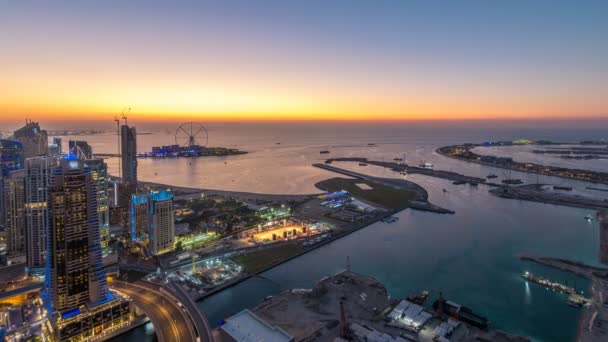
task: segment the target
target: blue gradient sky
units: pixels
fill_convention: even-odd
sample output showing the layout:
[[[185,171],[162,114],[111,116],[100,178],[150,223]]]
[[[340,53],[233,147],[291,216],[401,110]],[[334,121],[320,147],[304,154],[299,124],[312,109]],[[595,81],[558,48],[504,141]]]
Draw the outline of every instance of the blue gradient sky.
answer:
[[[0,1],[0,75],[0,115],[27,115],[60,119],[84,112],[100,118],[129,105],[145,118],[201,117],[208,119],[379,119],[602,117],[608,116],[608,1],[232,1],[25,1]]]

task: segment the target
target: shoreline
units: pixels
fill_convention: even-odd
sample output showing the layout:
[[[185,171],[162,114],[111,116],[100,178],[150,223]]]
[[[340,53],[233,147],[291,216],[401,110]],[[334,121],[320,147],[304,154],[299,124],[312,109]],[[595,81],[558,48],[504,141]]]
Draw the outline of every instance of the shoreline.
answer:
[[[355,223],[348,228],[320,242],[284,259],[272,263],[252,273],[235,278],[204,293],[193,298],[197,303],[213,295],[272,269],[280,265],[326,245],[375,223],[409,208],[443,214],[443,213],[452,214],[455,212],[431,204],[427,202],[428,192],[423,187],[414,182],[401,180],[386,179],[360,174],[350,176],[356,178],[363,177],[392,187],[407,188],[417,194],[414,202],[428,204],[428,208],[419,204],[412,206],[408,205],[397,209],[388,209],[384,212],[362,222]],[[286,201],[286,200],[297,201],[307,200],[324,193],[297,195],[263,194],[255,193],[241,192],[182,187],[176,187],[165,184],[154,183],[150,182],[139,182],[142,184],[149,186],[167,187],[176,190],[186,192],[186,194],[175,196],[175,199],[187,199],[199,196],[202,192],[207,196],[211,196],[215,195],[235,197],[241,199],[249,200]],[[343,175],[345,170],[338,168],[332,167],[330,171]],[[396,184],[395,182],[405,182],[406,187],[401,184]],[[322,191],[318,186],[319,182],[314,185]]]
[[[506,164],[485,162],[480,159],[483,155],[477,154],[471,151],[472,148],[484,146],[481,144],[463,144],[459,145],[450,145],[437,148],[435,152],[442,156],[453,159],[485,166],[499,168],[513,171],[529,173],[572,180],[581,181],[597,184],[608,184],[608,173],[579,169],[572,169],[564,167],[545,165],[533,163],[525,163],[514,161],[507,165]],[[456,149],[457,148],[463,150],[473,158],[458,157],[446,151]],[[595,174],[599,179],[590,178],[590,179],[576,177],[575,174]],[[563,172],[568,173],[571,175],[562,174],[556,172]],[[545,170],[550,170],[556,173],[552,173]]]
[[[253,273],[239,277],[217,287],[201,295],[195,299],[197,303],[215,294],[231,287],[235,286],[244,281],[257,276],[278,266],[317,249],[335,241],[350,234],[360,230],[379,221],[384,218],[389,217],[408,208],[401,209],[389,211],[368,221],[362,222],[350,229],[333,236],[289,257],[271,264]]]

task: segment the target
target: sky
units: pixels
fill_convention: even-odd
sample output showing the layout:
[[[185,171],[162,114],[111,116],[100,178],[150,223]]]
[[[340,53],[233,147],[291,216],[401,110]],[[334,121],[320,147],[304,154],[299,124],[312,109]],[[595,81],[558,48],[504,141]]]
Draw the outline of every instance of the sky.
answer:
[[[192,118],[203,120],[367,120],[597,118],[608,118],[608,1],[549,1],[521,0],[499,1],[318,0],[296,1],[274,0],[246,1],[113,1],[21,1],[0,0],[0,122],[30,118],[36,120],[110,120],[126,106],[140,120],[160,121]]]

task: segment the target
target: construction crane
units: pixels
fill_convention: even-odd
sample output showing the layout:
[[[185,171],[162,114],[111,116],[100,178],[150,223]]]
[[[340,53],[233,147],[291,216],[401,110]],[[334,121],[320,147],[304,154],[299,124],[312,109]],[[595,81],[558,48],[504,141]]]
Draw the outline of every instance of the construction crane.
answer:
[[[127,125],[127,114],[129,114],[131,110],[131,108],[129,107],[124,109],[123,110],[121,113],[121,117],[124,121],[124,124]]]

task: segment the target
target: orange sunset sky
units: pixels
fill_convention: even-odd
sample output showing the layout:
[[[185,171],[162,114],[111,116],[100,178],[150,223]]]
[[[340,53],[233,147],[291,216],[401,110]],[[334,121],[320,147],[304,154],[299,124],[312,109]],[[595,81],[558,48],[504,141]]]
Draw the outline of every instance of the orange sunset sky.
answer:
[[[309,1],[299,4],[271,0],[253,8],[231,2],[211,5],[201,2],[183,2],[178,5],[167,2],[63,2],[53,5],[42,2],[17,1],[0,4],[0,122],[30,118],[49,121],[70,119],[97,120],[112,117],[128,106],[142,120],[172,120],[191,117],[209,120],[300,120],[305,119],[364,120],[535,118],[557,117],[564,118],[608,118],[608,45],[605,41],[608,24],[601,14],[608,10],[605,2],[566,5],[556,4],[547,12],[548,2],[539,1],[522,12],[516,3],[498,5],[478,0],[459,5],[447,4],[439,10],[426,2],[361,2],[350,6],[345,2]]]

